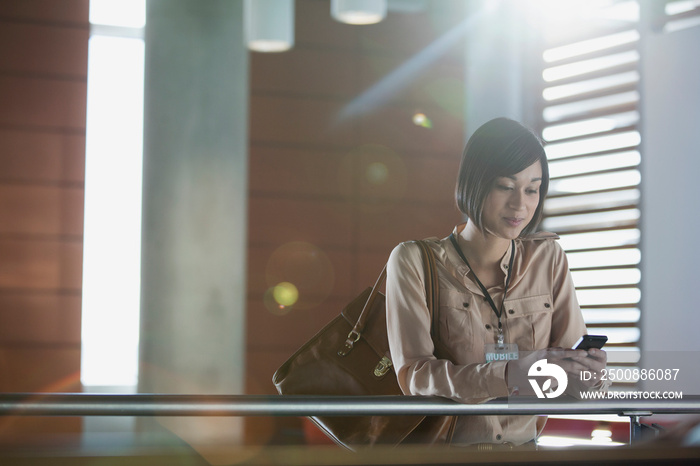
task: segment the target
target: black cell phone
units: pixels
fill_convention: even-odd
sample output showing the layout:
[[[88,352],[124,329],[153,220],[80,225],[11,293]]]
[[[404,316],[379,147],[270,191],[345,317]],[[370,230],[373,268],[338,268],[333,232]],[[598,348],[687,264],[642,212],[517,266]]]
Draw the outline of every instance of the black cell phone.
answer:
[[[596,348],[598,349],[602,348],[607,341],[609,337],[602,335],[584,335],[574,344],[573,349],[587,350],[592,348]]]

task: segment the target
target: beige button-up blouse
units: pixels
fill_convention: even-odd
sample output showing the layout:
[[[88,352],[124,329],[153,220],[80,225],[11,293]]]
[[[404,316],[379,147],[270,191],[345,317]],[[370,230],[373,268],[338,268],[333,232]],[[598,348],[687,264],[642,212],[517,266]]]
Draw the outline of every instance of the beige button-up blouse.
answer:
[[[498,318],[485,298],[468,267],[461,259],[448,238],[432,238],[427,241],[436,255],[440,289],[439,336],[454,360],[436,359],[430,332],[430,320],[425,297],[423,264],[419,247],[411,242],[399,244],[392,252],[387,265],[386,300],[388,334],[392,358],[400,387],[405,394],[442,396],[464,403],[476,403],[510,395],[505,380],[506,361],[485,362],[484,344],[497,342]],[[502,315],[502,323],[506,343],[517,343],[520,352],[553,347],[570,348],[586,331],[564,251],[556,241],[557,236],[550,233],[540,233],[531,237],[515,240],[515,252],[509,287]],[[461,444],[510,442],[517,445],[533,440],[538,434],[537,416],[463,416],[458,420],[453,443]],[[487,289],[498,307],[503,299],[503,285]],[[501,266],[506,276],[511,252],[510,247],[502,259]],[[457,235],[465,228],[463,224],[454,228]]]

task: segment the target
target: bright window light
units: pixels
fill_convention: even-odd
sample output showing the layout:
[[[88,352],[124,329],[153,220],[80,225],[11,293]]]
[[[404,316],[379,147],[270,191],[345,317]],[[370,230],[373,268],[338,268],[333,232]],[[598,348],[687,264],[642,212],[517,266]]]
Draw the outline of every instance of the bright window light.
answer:
[[[641,293],[639,289],[635,288],[620,288],[618,289],[603,289],[577,290],[576,293],[580,306],[605,305],[636,304],[641,300]]]
[[[617,1],[601,12],[601,18],[604,18],[610,21],[635,23],[639,22],[640,16],[640,9],[638,0],[629,0],[627,1]]]
[[[565,213],[571,213],[589,210],[617,207],[628,205],[637,204],[641,195],[639,189],[628,189],[624,190],[609,192],[602,192],[561,197],[547,199],[544,210],[545,214],[550,216]]]
[[[636,111],[631,111],[607,115],[603,117],[588,119],[572,123],[548,126],[543,131],[543,137],[548,141],[552,141],[582,136],[602,132],[633,125],[639,122],[639,113]]]
[[[638,71],[631,71],[620,73],[603,77],[545,88],[543,91],[543,96],[545,100],[550,101],[566,98],[578,95],[600,91],[611,88],[634,84],[638,82],[640,78]]]
[[[686,18],[670,21],[664,26],[663,30],[665,33],[669,33],[674,32],[693,27],[700,25],[700,16],[691,16],[693,17]]]
[[[587,324],[601,324],[624,323],[634,323],[639,322],[641,314],[640,308],[595,308],[587,309],[583,308],[582,312],[584,319]],[[626,359],[622,360],[618,358],[613,362],[631,362],[636,363],[638,359],[630,360]]]
[[[571,123],[555,126],[551,126],[544,129],[543,136],[546,141],[551,141],[595,133],[609,131],[615,128],[614,121],[607,118],[598,118],[596,119],[586,120],[582,122]]]
[[[556,161],[551,161],[549,168],[551,178],[557,178],[579,174],[585,174],[589,172],[593,172],[623,168],[632,167],[639,165],[641,161],[641,154],[637,151],[627,151],[618,153],[577,158],[568,160]]]
[[[627,170],[618,172],[569,178],[550,181],[550,193],[581,193],[626,187],[631,187],[639,185],[641,181],[641,173],[637,170]]]
[[[700,7],[700,0],[687,0],[683,1],[668,1],[665,5],[665,13],[668,15],[675,15],[691,11],[696,8]]]
[[[545,88],[543,91],[543,96],[545,100],[550,101],[566,98],[587,93],[590,93],[612,88],[635,84],[640,80],[638,71],[627,72],[581,81]]]
[[[641,259],[641,254],[640,249],[626,249],[586,252],[573,252],[567,254],[569,265],[571,269],[599,267],[614,266],[626,266],[639,264]]]
[[[543,136],[546,141],[551,141],[607,131],[615,129],[615,121],[609,118],[598,118],[548,127],[543,130]]]
[[[607,151],[638,146],[641,141],[641,137],[638,131],[627,131],[627,132],[595,137],[569,142],[555,143],[547,145],[545,149],[549,160],[553,160],[571,156]]]
[[[608,336],[607,344],[624,344],[635,343],[639,340],[641,333],[639,328],[609,327],[599,327],[595,329],[596,334],[599,334]],[[613,367],[609,367],[611,370]]]
[[[146,8],[145,0],[90,0],[90,9],[89,16],[91,24],[95,24],[131,28],[144,28],[146,20]]]
[[[544,70],[542,76],[546,82],[550,82],[563,79],[603,70],[627,64],[635,63],[639,61],[639,53],[636,51],[628,51],[591,59],[553,67]]]
[[[555,122],[570,117],[596,111],[608,109],[621,106],[635,105],[639,100],[639,93],[636,91],[629,91],[607,96],[575,101],[567,104],[555,105],[545,108],[543,112],[543,116],[546,122]]]
[[[614,247],[636,244],[639,242],[641,233],[639,229],[634,228],[632,229],[627,229],[606,231],[579,233],[565,235],[561,235],[559,241],[560,245],[567,251],[579,249],[586,249]]]
[[[638,41],[640,37],[639,33],[635,30],[629,30],[614,34],[571,44],[546,50],[543,54],[545,62],[552,62],[602,50]]]
[[[639,362],[641,358],[641,350],[636,346],[609,346],[605,348],[608,355],[608,363],[617,364],[635,364]],[[632,309],[632,311],[637,311],[638,315],[640,313],[639,309]],[[626,312],[622,310],[615,310],[619,312]]]
[[[639,269],[635,268],[627,269],[600,270],[590,271],[582,271],[572,272],[572,279],[577,287],[603,286],[626,285],[638,284],[641,279],[641,273]]]
[[[558,216],[545,218],[542,224],[544,229],[554,231],[561,230],[569,230],[574,227],[579,228],[594,228],[592,227],[602,228],[608,226],[615,226],[621,223],[627,223],[634,220],[638,220],[640,216],[640,209],[628,209],[613,211]]]
[[[141,39],[92,35],[89,42],[86,141],[85,206],[83,269],[81,380],[85,386],[133,386],[137,383],[140,298],[140,267],[144,52],[144,43]],[[119,1],[120,6],[135,3]]]
[[[608,437],[604,439],[596,438],[587,439],[571,437],[564,437],[545,435],[541,435],[537,440],[538,447],[564,448],[578,446],[593,446],[597,447],[606,446],[620,446],[625,444],[618,442],[614,442]]]
[[[548,415],[548,418],[553,419],[574,419],[578,420],[599,421],[607,422],[624,423],[629,423],[629,418],[615,414],[594,414],[588,415],[582,414],[584,415]]]

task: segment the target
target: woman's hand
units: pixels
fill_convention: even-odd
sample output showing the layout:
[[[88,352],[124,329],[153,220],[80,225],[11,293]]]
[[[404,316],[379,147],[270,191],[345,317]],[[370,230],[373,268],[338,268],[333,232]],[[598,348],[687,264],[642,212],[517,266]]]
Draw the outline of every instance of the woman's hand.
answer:
[[[569,384],[571,388],[588,389],[600,382],[602,374],[602,370],[605,369],[607,361],[607,353],[600,349],[593,348],[588,350],[565,350],[557,354],[557,359],[549,362],[554,362],[564,369],[569,377]],[[591,377],[584,377],[580,376],[585,372],[590,373]]]
[[[520,352],[520,357],[516,360],[509,360],[506,366],[506,382],[510,393],[515,393],[525,395],[534,395],[535,393],[528,379],[528,373],[533,364],[542,359],[548,359],[549,349],[544,349],[531,352]]]
[[[567,392],[577,396],[579,390],[587,390],[599,382],[602,371],[606,366],[607,358],[606,352],[600,349],[578,350],[559,348],[549,348],[530,352],[521,352],[521,358],[509,361],[506,367],[506,382],[511,392],[516,391],[520,394],[533,395],[534,391],[529,381],[529,371],[533,364],[542,359],[546,359],[548,364],[555,364],[565,371],[568,378]],[[581,377],[582,372],[589,372],[591,377]]]

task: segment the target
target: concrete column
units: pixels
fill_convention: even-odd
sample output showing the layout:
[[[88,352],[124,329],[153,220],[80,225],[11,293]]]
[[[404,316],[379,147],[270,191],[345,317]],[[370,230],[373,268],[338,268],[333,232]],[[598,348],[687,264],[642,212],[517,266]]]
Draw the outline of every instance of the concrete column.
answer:
[[[640,389],[695,393],[700,390],[700,375],[697,370],[700,346],[697,329],[700,325],[700,315],[695,304],[700,251],[696,234],[700,229],[700,218],[697,214],[700,188],[697,178],[700,167],[697,132],[700,115],[700,90],[697,85],[700,78],[700,58],[697,53],[697,46],[700,42],[700,28],[691,27],[671,32],[662,32],[655,23],[664,14],[662,2],[646,0],[641,2],[640,43],[641,62],[639,70],[642,77],[640,88],[642,117],[641,132],[642,139],[641,188],[641,303],[641,367],[678,369],[678,377],[668,381],[648,380],[640,382]]]
[[[219,394],[244,393],[247,198],[247,171],[248,56],[243,37],[243,2],[226,0],[148,0],[146,43],[142,272],[142,290],[139,392]],[[242,424],[239,419],[206,419],[184,418],[158,421],[190,444],[209,443],[220,437],[230,443],[235,441]]]
[[[518,0],[504,0],[500,2],[490,2],[486,0],[478,0],[469,4],[473,18],[465,39],[466,62],[465,81],[465,137],[467,138],[482,124],[496,117],[507,117],[523,122],[525,117],[523,107],[523,60],[529,57],[523,57],[526,45],[523,41],[526,26],[524,22],[525,10]]]

